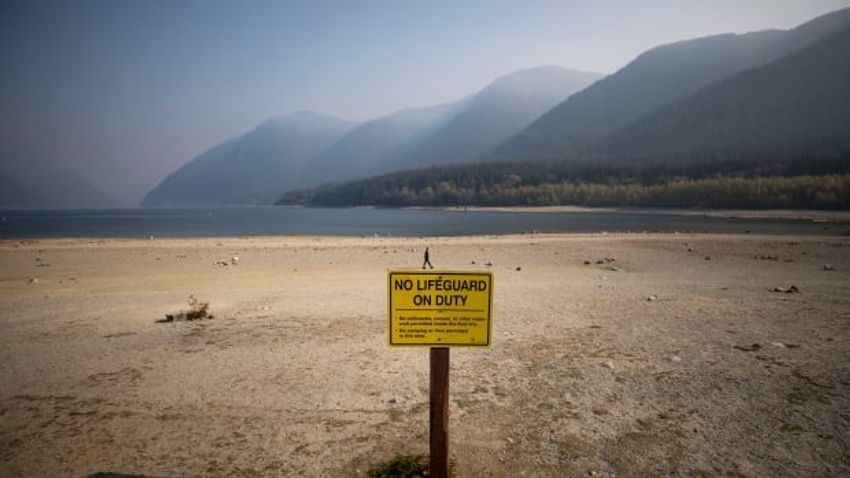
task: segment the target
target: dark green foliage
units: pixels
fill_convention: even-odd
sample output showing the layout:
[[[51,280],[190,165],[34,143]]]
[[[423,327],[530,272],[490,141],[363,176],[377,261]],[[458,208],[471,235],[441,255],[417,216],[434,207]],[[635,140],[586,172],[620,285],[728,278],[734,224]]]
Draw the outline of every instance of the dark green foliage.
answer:
[[[832,157],[797,157],[785,160],[754,157],[733,157],[659,158],[651,160],[622,160],[540,163],[483,163],[405,171],[343,184],[323,186],[316,190],[287,193],[277,204],[297,204],[315,206],[362,206],[366,205],[395,207],[416,206],[440,207],[453,206],[541,206],[564,205],[600,206],[647,206],[738,208],[795,208],[850,209],[850,153]]]
[[[403,455],[399,455],[387,462],[381,464],[367,472],[367,478],[410,478],[429,477],[428,464],[425,456]]]

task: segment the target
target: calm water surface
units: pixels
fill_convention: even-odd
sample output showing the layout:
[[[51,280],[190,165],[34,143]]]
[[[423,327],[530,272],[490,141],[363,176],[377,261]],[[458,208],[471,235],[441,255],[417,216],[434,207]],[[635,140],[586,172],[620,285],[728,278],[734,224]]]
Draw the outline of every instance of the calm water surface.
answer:
[[[298,208],[275,207],[232,207],[228,208],[182,210],[172,209],[85,210],[32,211],[28,210],[0,210],[0,238],[73,237],[154,237],[293,235],[325,235],[338,236],[381,235],[406,236],[504,234],[528,231],[551,232],[650,231],[669,232],[746,232],[772,234],[817,234],[850,235],[850,223],[821,223],[808,220],[776,219],[740,219],[681,216],[648,212],[575,212],[553,213],[439,210]]]

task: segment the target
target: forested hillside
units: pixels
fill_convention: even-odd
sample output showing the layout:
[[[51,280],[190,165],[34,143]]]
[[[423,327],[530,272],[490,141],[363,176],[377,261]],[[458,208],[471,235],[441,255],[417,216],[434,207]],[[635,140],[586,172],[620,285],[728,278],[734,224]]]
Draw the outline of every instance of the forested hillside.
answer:
[[[396,173],[352,182],[285,194],[278,203],[317,206],[426,206],[435,207],[458,206],[547,206],[556,205],[763,208],[799,208],[850,209],[850,151],[838,156],[802,156],[781,160],[751,157],[690,156],[638,161],[629,160],[502,163],[481,163],[459,166],[437,167]]]

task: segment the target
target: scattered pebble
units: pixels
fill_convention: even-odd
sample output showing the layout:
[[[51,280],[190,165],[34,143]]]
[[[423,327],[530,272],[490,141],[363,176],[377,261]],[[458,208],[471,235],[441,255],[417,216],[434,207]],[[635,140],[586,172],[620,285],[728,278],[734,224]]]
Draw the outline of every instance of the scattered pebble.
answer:
[[[612,267],[611,265],[611,270],[617,272],[623,272],[625,271],[621,268],[615,265],[613,265]]]
[[[786,346],[784,343],[780,342],[772,342],[771,345],[777,347],[782,348],[786,348]]]
[[[823,270],[828,271],[834,271],[835,269],[833,265],[829,264],[824,264],[823,266]]]
[[[671,361],[676,362],[678,362],[677,363],[682,361],[682,359],[681,357],[677,355],[673,355],[671,358]]]
[[[30,278],[28,281],[28,283],[33,284],[37,284],[41,282],[42,281],[38,278]]]
[[[711,256],[705,256],[704,260],[708,261],[712,259]]]
[[[590,265],[591,263],[590,261],[586,260],[582,263],[584,263],[584,265]]]
[[[517,266],[515,270],[517,271],[521,271],[523,269],[519,266]]]
[[[648,301],[653,301],[657,300],[657,296],[655,294],[651,294],[645,299]]]

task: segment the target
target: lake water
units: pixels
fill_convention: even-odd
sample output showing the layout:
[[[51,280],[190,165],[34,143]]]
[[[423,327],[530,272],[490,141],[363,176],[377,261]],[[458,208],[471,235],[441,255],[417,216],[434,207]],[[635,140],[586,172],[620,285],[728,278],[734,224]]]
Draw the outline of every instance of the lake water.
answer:
[[[346,236],[377,235],[387,236],[468,235],[517,233],[527,231],[552,232],[609,232],[632,231],[741,233],[850,235],[850,223],[818,223],[808,220],[778,219],[739,219],[661,214],[654,212],[573,212],[553,213],[441,210],[296,208],[280,207],[231,207],[227,208],[182,210],[170,209],[82,210],[0,210],[0,238],[71,237],[117,237],[136,238],[152,236],[158,237],[292,235],[321,235]]]

